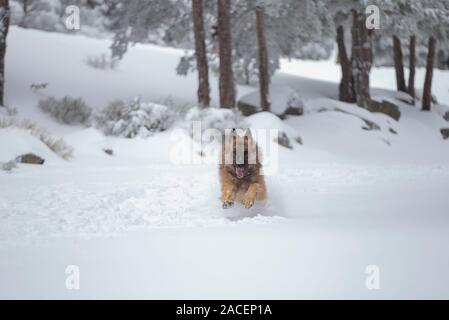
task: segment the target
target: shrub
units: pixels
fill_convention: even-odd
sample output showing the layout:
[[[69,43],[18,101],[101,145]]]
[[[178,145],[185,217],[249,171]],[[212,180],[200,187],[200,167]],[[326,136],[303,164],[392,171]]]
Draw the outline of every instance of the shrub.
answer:
[[[163,105],[147,102],[142,102],[137,98],[127,102],[120,100],[113,101],[104,109],[96,115],[97,126],[107,135],[119,136],[129,138],[133,138],[137,136],[146,137],[155,132],[164,131],[170,127],[174,120],[174,113],[167,107]]]
[[[92,108],[87,105],[82,98],[74,98],[67,96],[61,99],[57,99],[53,97],[49,97],[40,100],[38,105],[41,110],[49,114],[60,122],[66,124],[74,125],[78,124],[82,124],[86,125],[89,123],[90,117],[92,113]]]
[[[102,54],[98,56],[92,56],[92,55],[87,57],[86,60],[87,65],[88,65],[96,69],[104,70],[111,69],[115,69],[120,61],[118,59],[114,59],[107,57],[107,55],[103,53],[104,54]]]

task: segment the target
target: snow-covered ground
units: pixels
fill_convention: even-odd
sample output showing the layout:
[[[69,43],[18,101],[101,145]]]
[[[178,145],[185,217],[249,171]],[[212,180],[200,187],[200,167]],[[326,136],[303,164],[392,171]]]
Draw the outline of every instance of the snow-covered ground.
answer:
[[[54,34],[12,27],[8,38],[6,104],[18,109],[18,117],[30,119],[66,141],[75,151],[71,161],[62,160],[26,131],[13,128],[0,129],[0,162],[5,162],[24,152],[34,152],[46,158],[44,166],[21,165],[10,173],[0,171],[0,298],[395,298],[449,298],[449,221],[447,197],[449,186],[449,140],[442,140],[440,129],[449,125],[440,115],[448,108],[440,105],[432,113],[421,113],[418,108],[399,103],[402,115],[399,121],[336,101],[339,70],[334,62],[285,61],[272,82],[274,109],[283,98],[283,92],[299,92],[305,101],[307,114],[282,121],[263,112],[246,119],[251,128],[277,128],[287,133],[293,146],[292,150],[280,147],[278,172],[266,177],[269,196],[268,203],[247,210],[239,207],[223,211],[219,202],[218,172],[215,165],[179,165],[172,162],[171,151],[179,140],[173,139],[175,128],[146,138],[127,139],[107,137],[95,128],[60,125],[36,107],[38,99],[46,95],[82,97],[97,110],[115,98],[128,99],[138,95],[145,101],[170,101],[178,109],[195,104],[196,76],[178,77],[174,70],[182,51],[148,45],[135,45],[116,70],[96,70],[85,64],[86,56],[108,51],[109,42],[79,36]],[[373,96],[394,99],[394,71],[388,68],[372,70]],[[449,105],[449,72],[436,71],[433,90],[440,103]],[[80,290],[67,290],[65,269],[74,264],[80,269]],[[379,266],[381,288],[370,291],[365,285],[368,265]],[[30,90],[30,84],[49,82],[48,88],[37,93]],[[212,98],[217,102],[217,80],[212,76]],[[249,93],[255,88],[238,86],[239,97]],[[375,123],[380,129],[365,131],[366,121]],[[417,85],[422,82],[423,70],[417,70]],[[104,148],[114,149],[114,157],[103,153]],[[302,145],[293,140],[301,136]]]

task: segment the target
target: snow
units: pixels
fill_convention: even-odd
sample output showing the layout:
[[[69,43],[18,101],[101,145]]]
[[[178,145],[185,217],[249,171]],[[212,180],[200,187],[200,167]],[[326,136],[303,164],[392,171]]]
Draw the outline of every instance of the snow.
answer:
[[[97,111],[115,99],[129,99],[140,96],[142,100],[161,103],[170,97],[174,111],[196,104],[196,75],[176,76],[175,68],[183,51],[149,45],[134,45],[116,70],[97,70],[86,65],[85,56],[107,51],[108,41],[73,35],[54,34],[12,27],[8,38],[6,104],[18,110],[18,117],[30,119],[61,138],[75,150],[71,161],[62,160],[37,139],[24,130],[12,128],[0,129],[0,162],[9,161],[22,152],[33,152],[46,158],[44,166],[20,165],[9,173],[0,171],[0,298],[252,298],[278,299],[283,298],[449,298],[448,270],[449,218],[447,211],[447,191],[449,187],[449,141],[441,139],[440,128],[449,126],[440,115],[449,108],[441,104],[434,112],[422,113],[419,109],[396,101],[402,114],[399,121],[336,101],[339,71],[332,60],[323,62],[291,61],[272,79],[273,104],[285,97],[278,92],[299,92],[304,99],[306,114],[300,117],[288,117],[284,122],[269,113],[260,113],[245,119],[252,129],[276,129],[286,133],[293,146],[292,150],[279,146],[279,167],[276,173],[265,177],[269,196],[267,203],[247,210],[239,206],[229,210],[221,209],[217,166],[201,162],[213,157],[208,153],[201,157],[181,119],[171,129],[143,138],[129,139],[104,135],[99,129],[63,125],[40,111],[37,105],[39,99],[48,95],[81,97]],[[373,69],[374,96],[394,100],[393,69]],[[448,91],[441,83],[448,83],[449,72],[435,72],[434,91],[440,103],[449,104]],[[197,162],[182,164],[173,162],[172,149],[185,141],[195,146],[186,151]],[[69,264],[80,267],[80,290],[67,290],[65,269]],[[368,290],[365,286],[367,265],[377,265],[380,269],[380,290]],[[36,93],[29,90],[30,83],[49,82],[49,87]],[[251,93],[254,87],[238,86],[239,97]],[[212,77],[212,99],[217,102],[217,79]],[[380,129],[365,131],[366,121],[374,122]],[[113,149],[113,156],[104,153],[103,149]],[[293,140],[300,136],[302,145]],[[418,70],[417,84],[423,70]]]

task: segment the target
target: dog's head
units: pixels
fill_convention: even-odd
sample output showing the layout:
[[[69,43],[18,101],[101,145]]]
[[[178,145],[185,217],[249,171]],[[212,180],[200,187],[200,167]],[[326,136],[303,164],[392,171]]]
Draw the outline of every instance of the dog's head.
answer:
[[[256,143],[252,137],[251,132],[248,128],[244,135],[238,135],[236,129],[233,129],[228,141],[224,144],[225,148],[224,152],[225,156],[223,159],[223,164],[226,170],[232,175],[238,179],[245,179],[257,173],[260,167],[260,163],[258,157],[258,148]]]

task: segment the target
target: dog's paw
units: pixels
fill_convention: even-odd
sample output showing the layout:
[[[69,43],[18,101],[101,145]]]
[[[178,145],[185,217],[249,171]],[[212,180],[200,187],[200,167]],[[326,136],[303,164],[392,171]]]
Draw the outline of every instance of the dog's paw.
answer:
[[[234,203],[235,202],[229,201],[224,201],[222,205],[223,209],[227,209],[233,207]]]
[[[243,202],[243,203],[245,207],[246,208],[248,209],[252,207],[254,203],[254,200],[252,199],[245,199]]]

